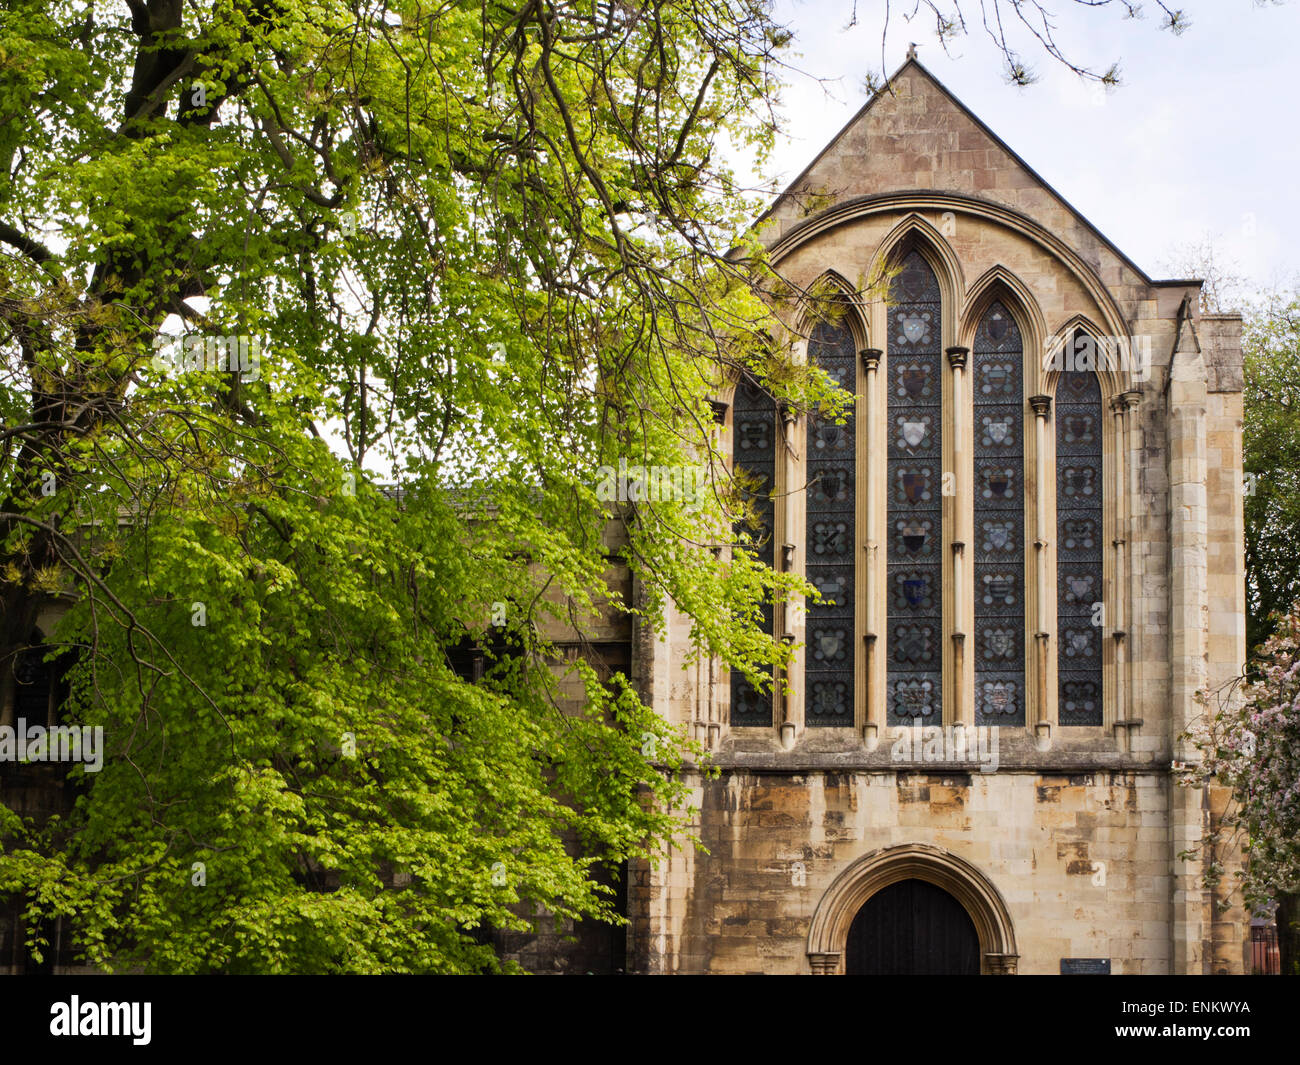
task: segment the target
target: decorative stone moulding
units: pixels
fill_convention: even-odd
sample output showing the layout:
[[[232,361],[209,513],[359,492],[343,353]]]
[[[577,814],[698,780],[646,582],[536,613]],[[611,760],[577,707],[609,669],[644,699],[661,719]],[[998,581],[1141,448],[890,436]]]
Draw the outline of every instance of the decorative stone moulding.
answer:
[[[1019,955],[1009,911],[999,891],[981,871],[964,859],[931,844],[913,843],[879,849],[862,856],[841,872],[821,898],[814,913],[807,942],[807,956],[814,975],[830,975],[838,973],[852,923],[862,906],[878,891],[899,881],[914,878],[929,882],[949,893],[963,906],[974,924],[979,942],[982,975],[1015,975]]]

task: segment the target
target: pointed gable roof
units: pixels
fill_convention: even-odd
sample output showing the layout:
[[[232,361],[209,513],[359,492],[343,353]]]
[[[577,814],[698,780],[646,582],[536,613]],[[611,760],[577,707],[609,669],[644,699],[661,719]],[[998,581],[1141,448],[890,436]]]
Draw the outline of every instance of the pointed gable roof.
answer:
[[[1104,248],[1148,284],[1195,284],[1187,281],[1155,282],[1108,239],[954,95],[916,57],[909,57],[902,65],[771,204],[755,225],[774,224],[765,233],[769,241],[780,239],[826,207],[848,201],[900,192],[925,191],[947,193],[994,202],[1024,215],[1060,236],[1098,269]]]

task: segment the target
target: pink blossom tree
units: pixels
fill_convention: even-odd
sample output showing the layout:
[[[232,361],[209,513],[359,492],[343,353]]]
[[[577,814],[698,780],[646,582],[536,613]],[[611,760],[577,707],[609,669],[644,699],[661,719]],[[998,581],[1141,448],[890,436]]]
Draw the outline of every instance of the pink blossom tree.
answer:
[[[1226,831],[1239,831],[1247,861],[1240,875],[1245,903],[1253,908],[1275,900],[1282,974],[1300,975],[1300,605],[1278,621],[1274,634],[1257,650],[1249,678],[1233,686],[1222,707],[1188,732],[1204,752],[1203,762],[1185,775],[1183,782],[1193,786],[1213,779],[1232,788],[1235,799],[1213,835]],[[1213,858],[1216,840],[1203,840],[1206,882],[1216,883],[1224,870]]]

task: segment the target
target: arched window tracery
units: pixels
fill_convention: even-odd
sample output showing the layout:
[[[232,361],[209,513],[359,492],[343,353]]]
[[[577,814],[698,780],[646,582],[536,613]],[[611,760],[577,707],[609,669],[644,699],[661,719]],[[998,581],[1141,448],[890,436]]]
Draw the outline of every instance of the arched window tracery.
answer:
[[[1023,346],[1020,329],[1001,301],[994,302],[982,316],[976,332],[972,357],[972,389],[974,472],[973,526],[974,540],[974,705],[976,725],[1023,725],[1025,721],[1025,540]]]
[[[1057,480],[1056,497],[1057,535],[1058,723],[1063,726],[1103,724],[1102,683],[1103,525],[1103,440],[1104,424],[1100,383],[1091,370],[1066,369],[1057,381],[1055,406]]]
[[[806,617],[805,686],[806,690],[805,721],[809,727],[852,727],[855,719],[855,608],[857,548],[856,508],[856,412],[851,410],[841,425],[815,411],[807,418],[806,577],[826,601],[819,603],[808,602]],[[829,373],[844,390],[856,394],[856,347],[852,333],[845,322],[819,322],[811,333],[808,351],[809,361]]]
[[[942,511],[941,507],[942,461],[942,302],[937,276],[923,256],[915,250],[906,255],[891,285],[887,358],[887,506],[886,510],[887,610],[886,723],[890,725],[939,724],[942,716]]]
[[[760,563],[772,568],[774,561],[774,507],[772,494],[775,484],[776,445],[778,428],[775,400],[746,376],[737,386],[733,405],[732,440],[733,469],[742,473],[741,479],[753,482],[747,493],[757,512],[759,528],[737,530],[753,547],[747,547]],[[773,690],[760,691],[739,671],[732,670],[730,686],[730,722],[732,726],[771,726],[773,718]],[[764,632],[772,633],[774,624],[774,606],[769,601],[763,605]]]
[[[794,681],[805,727],[858,724],[856,701],[864,697],[868,742],[882,726],[943,724],[946,695],[957,720],[983,726],[1041,726],[1102,724],[1104,531],[1103,441],[1103,383],[1095,372],[1068,370],[1044,381],[1031,356],[1045,329],[1033,308],[1006,292],[977,299],[975,316],[955,331],[971,347],[946,347],[945,310],[953,298],[927,251],[914,245],[902,258],[881,318],[871,323],[882,330],[881,349],[858,350],[854,332],[841,321],[820,323],[812,332],[807,354],[854,394],[859,377],[872,403],[840,426],[812,411],[800,435],[803,453],[789,458],[806,484],[802,530],[788,526],[799,568],[828,602],[808,603],[795,626],[801,645]],[[855,691],[858,646],[867,669],[865,690]],[[950,481],[961,493],[952,516],[943,508]],[[859,469],[853,456],[865,445],[866,464]],[[1044,690],[1042,680],[1055,672],[1057,683]],[[872,500],[854,499],[869,484]],[[1050,494],[1030,496],[1035,483]]]

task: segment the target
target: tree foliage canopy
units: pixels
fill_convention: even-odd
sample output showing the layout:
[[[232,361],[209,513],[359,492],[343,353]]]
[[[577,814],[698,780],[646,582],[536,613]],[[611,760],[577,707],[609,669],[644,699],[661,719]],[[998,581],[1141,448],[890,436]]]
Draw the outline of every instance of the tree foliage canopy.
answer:
[[[1246,475],[1245,534],[1247,582],[1248,646],[1255,649],[1274,631],[1276,619],[1289,615],[1300,600],[1300,559],[1295,548],[1295,529],[1300,526],[1300,298],[1274,295],[1246,313],[1243,340],[1245,371],[1243,450]]]
[[[1185,770],[1183,784],[1198,786],[1216,780],[1232,789],[1232,798],[1218,824],[1198,842],[1207,882],[1214,884],[1224,876],[1224,855],[1239,844],[1248,860],[1238,874],[1244,900],[1253,913],[1275,902],[1283,974],[1300,975],[1300,612],[1271,619],[1274,630],[1258,650],[1252,663],[1254,676],[1238,690],[1220,693],[1222,705],[1217,706],[1190,730],[1203,755],[1203,763]]]
[[[724,375],[748,369],[796,404],[827,396],[829,381],[790,364],[773,344],[764,269],[742,231],[753,210],[724,165],[721,138],[762,148],[770,138],[770,59],[782,37],[760,3],[566,3],[132,0],[124,5],[18,0],[0,13],[0,295],[5,647],[9,662],[31,639],[41,595],[76,591],[55,643],[79,650],[64,718],[106,729],[104,769],[83,775],[76,809],[44,826],[7,814],[0,891],[24,899],[29,920],[61,914],[90,962],[165,971],[451,971],[495,964],[481,931],[518,926],[538,904],[561,919],[610,913],[592,866],[651,855],[676,823],[685,738],[643,707],[628,680],[575,666],[586,707],[565,706],[547,663],[559,624],[583,630],[602,606],[611,519],[641,592],[633,608],[653,627],[670,601],[694,620],[697,645],[755,673],[782,653],[756,626],[760,598],[783,580],[728,545],[740,503],[715,472],[696,506],[661,499],[622,507],[597,497],[597,468],[619,460],[678,468],[706,463],[717,441],[707,400]],[[454,671],[448,650],[468,642],[504,648],[476,685]]]

